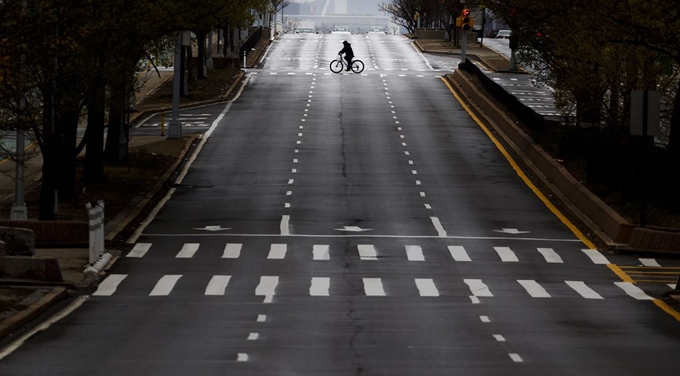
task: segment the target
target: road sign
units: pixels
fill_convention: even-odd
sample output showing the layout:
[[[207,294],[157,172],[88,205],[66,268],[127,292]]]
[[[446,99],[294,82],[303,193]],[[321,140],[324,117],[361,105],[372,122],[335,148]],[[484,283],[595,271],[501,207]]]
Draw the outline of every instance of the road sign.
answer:
[[[659,128],[660,108],[660,93],[657,91],[652,91],[634,90],[631,94],[631,135],[646,136],[658,136],[660,132]]]

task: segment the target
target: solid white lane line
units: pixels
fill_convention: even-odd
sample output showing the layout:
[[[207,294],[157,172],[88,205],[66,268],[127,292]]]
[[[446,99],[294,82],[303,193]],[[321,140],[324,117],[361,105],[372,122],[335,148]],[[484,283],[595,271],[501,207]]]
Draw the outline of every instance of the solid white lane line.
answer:
[[[255,291],[255,295],[260,296],[271,296],[275,295],[275,290],[279,282],[279,276],[261,276],[260,281]]]
[[[283,215],[282,218],[280,225],[280,231],[281,235],[288,235],[290,234],[289,230],[289,226],[290,216],[288,215]]]
[[[468,285],[471,292],[474,296],[479,297],[492,297],[494,296],[490,291],[487,285],[480,279],[464,279],[464,283]]]
[[[430,217],[431,220],[437,232],[439,237],[445,237],[448,235],[441,224],[440,220],[436,217]],[[418,180],[417,183],[419,183]]]
[[[609,260],[602,254],[597,250],[591,249],[582,249],[582,253],[583,252],[591,259],[594,264],[610,264]]]
[[[259,337],[259,333],[254,332],[250,332],[248,337],[247,340],[257,340]]]
[[[135,258],[140,258],[144,256],[149,250],[152,244],[150,243],[137,243],[132,250],[128,253],[126,257]]]
[[[361,260],[377,260],[377,253],[375,247],[372,245],[359,244],[358,246],[358,250],[359,254]]]
[[[111,296],[116,290],[118,286],[127,276],[126,274],[111,274],[99,284],[98,289],[91,296]]]
[[[237,356],[237,362],[247,362],[249,358],[247,353],[238,353]]]
[[[381,279],[382,278],[363,278],[364,288],[365,294],[368,296],[386,296]]]
[[[258,314],[256,322],[266,322],[267,316],[263,314]]]
[[[448,248],[452,257],[455,261],[462,262],[468,262],[472,261],[463,246],[448,246]]]
[[[424,255],[421,247],[416,245],[406,245],[405,247],[408,260],[411,261],[425,261]]]
[[[313,260],[330,260],[329,245],[313,245]]]
[[[499,342],[505,342],[506,340],[502,335],[494,334],[493,336],[496,341]]]
[[[287,251],[287,244],[271,244],[270,247],[270,251],[268,255],[267,259],[284,259]]]
[[[563,263],[563,261],[561,257],[551,248],[537,248],[537,249],[543,256],[548,263]]]
[[[158,281],[153,289],[149,295],[150,296],[165,296],[169,295],[172,290],[177,282],[183,275],[165,275]]]
[[[655,299],[649,296],[641,289],[633,284],[629,282],[615,282],[616,287],[617,286],[626,292],[626,294],[637,300],[653,300]]]
[[[514,353],[508,353],[509,357],[514,361],[512,362],[518,363],[522,363],[523,361],[523,359],[518,354]]]
[[[550,298],[551,296],[543,287],[534,280],[517,280],[518,283],[524,287],[531,297],[536,298]]]
[[[176,258],[192,258],[198,250],[200,245],[199,243],[185,243],[180,251],[176,256]]]
[[[481,322],[485,323],[489,323],[491,322],[488,316],[481,316],[479,317]]]
[[[232,259],[236,259],[240,257],[242,246],[242,244],[238,243],[229,243],[227,244],[226,244],[222,258]]]
[[[515,253],[508,247],[494,247],[494,249],[498,254],[501,259],[502,262],[518,262],[518,259]]]
[[[566,284],[578,293],[583,297],[587,299],[604,299],[602,296],[589,287],[582,281],[565,281]]]
[[[657,259],[649,258],[640,258],[639,261],[640,261],[642,265],[650,267],[658,267],[662,266],[655,260]]]
[[[205,291],[205,295],[214,296],[220,296],[224,295],[229,282],[232,276],[228,275],[214,275],[211,279]]]
[[[415,279],[415,282],[421,296],[426,297],[438,297],[440,296],[439,292],[434,283],[432,279]]]
[[[330,277],[314,277],[311,281],[311,286],[310,284],[309,292],[310,296],[329,296],[330,281]]]

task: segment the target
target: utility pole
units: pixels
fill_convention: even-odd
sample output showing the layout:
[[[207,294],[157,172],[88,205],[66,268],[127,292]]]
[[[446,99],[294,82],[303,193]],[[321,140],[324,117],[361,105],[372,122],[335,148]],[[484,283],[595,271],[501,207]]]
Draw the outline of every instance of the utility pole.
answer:
[[[181,62],[183,32],[179,30],[177,43],[175,47],[174,69],[173,76],[173,96],[172,117],[169,123],[168,139],[178,139],[182,137],[182,129],[181,122],[179,119],[179,108],[181,84]]]

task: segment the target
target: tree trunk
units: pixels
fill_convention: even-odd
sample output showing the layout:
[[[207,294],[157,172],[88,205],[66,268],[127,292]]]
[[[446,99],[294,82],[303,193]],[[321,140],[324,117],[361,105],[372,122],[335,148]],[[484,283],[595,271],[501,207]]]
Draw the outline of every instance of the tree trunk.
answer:
[[[88,136],[84,166],[83,177],[83,181],[94,183],[101,183],[105,182],[104,170],[103,169],[104,155],[103,151],[104,145],[104,140],[105,104],[106,100],[105,83],[102,76],[103,56],[100,64],[96,67],[90,83],[88,107],[87,136]]]
[[[205,66],[206,56],[206,47],[207,33],[203,32],[197,32],[198,47],[197,58],[198,63],[197,64],[197,79],[205,79],[207,78]]]
[[[125,84],[117,84],[111,88],[111,95],[109,107],[109,112],[108,131],[106,139],[105,159],[108,164],[115,164],[124,158],[119,143],[120,138],[123,131],[127,98],[127,88]]]
[[[680,94],[680,82],[677,88],[673,106],[673,110],[670,121],[670,125],[669,140],[668,146],[673,162],[680,162]]]

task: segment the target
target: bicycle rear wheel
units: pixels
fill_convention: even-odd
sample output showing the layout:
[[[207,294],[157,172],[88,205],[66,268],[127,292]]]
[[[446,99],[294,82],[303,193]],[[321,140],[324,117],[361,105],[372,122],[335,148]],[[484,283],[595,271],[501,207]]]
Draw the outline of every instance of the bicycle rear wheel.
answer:
[[[336,60],[331,61],[330,66],[330,70],[334,73],[338,73],[342,71],[344,66],[342,62],[341,61],[336,59]]]
[[[353,59],[351,68],[353,72],[357,73],[361,73],[364,69],[364,63],[360,60],[354,60]]]

